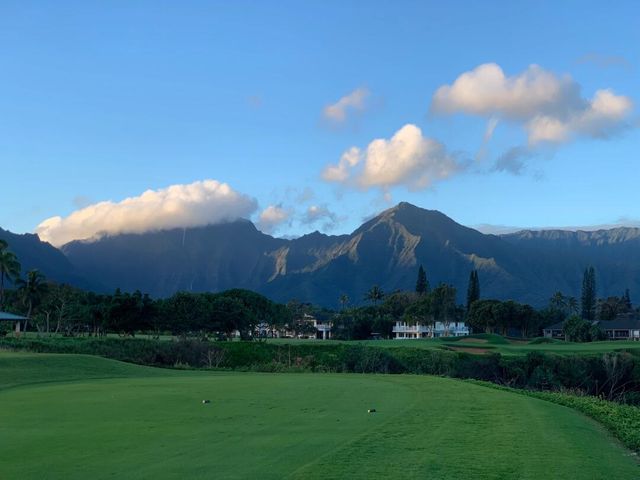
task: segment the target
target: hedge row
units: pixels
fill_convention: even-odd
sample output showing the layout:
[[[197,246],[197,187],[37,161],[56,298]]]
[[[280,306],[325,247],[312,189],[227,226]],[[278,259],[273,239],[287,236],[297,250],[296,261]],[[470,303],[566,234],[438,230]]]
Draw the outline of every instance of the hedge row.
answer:
[[[569,390],[640,405],[640,357],[623,352],[583,356],[560,356],[548,353],[534,352],[521,356],[502,356],[497,353],[486,355],[473,355],[468,353],[414,348],[389,348],[351,343],[333,344],[277,344],[265,342],[215,342],[195,340],[165,341],[135,338],[57,338],[47,337],[18,339],[8,337],[0,339],[0,348],[22,349],[34,352],[92,354],[137,364],[165,367],[214,368],[262,371],[288,371],[427,374],[487,381],[511,387],[547,391]]]

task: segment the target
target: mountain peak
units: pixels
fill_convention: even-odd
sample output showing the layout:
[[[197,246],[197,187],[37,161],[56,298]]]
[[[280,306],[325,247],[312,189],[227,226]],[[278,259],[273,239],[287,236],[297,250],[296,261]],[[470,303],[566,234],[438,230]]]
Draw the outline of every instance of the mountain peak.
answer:
[[[417,206],[408,202],[403,201],[401,202],[400,202],[396,205],[388,210],[389,211],[429,211],[425,209]]]

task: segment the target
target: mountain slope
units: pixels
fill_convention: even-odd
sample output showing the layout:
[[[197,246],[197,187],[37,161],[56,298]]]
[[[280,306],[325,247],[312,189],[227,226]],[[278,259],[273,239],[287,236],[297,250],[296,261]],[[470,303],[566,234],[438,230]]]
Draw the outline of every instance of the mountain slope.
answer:
[[[15,234],[0,228],[0,238],[8,242],[10,250],[16,254],[21,265],[22,274],[32,269],[39,269],[47,278],[62,283],[68,283],[84,288],[101,289],[100,283],[91,281],[81,275],[62,252],[46,242],[41,241],[36,234]]]
[[[402,203],[368,221],[349,235],[330,236],[315,232],[293,240],[277,239],[258,231],[252,223],[246,220],[195,228],[109,236],[97,240],[72,242],[61,248],[78,273],[105,285],[107,289],[142,290],[156,296],[167,296],[179,290],[198,291],[218,291],[235,287],[253,289],[280,301],[295,299],[337,307],[340,294],[348,294],[352,304],[362,303],[365,292],[374,284],[378,284],[386,291],[413,289],[419,264],[424,266],[432,286],[440,282],[452,283],[458,290],[459,300],[463,302],[470,270],[479,269],[482,298],[514,299],[540,306],[558,289],[569,295],[579,295],[583,269],[590,264],[596,268],[599,296],[621,294],[624,288],[640,291],[640,230],[623,228],[596,232],[526,231],[505,235],[486,235],[457,223],[442,213]]]
[[[534,259],[529,266],[531,273],[542,282],[547,282],[558,290],[576,296],[580,293],[580,278],[586,266],[593,265],[596,270],[596,280],[599,296],[621,295],[627,287],[634,292],[640,291],[640,228],[616,228],[611,230],[585,231],[565,231],[559,230],[537,231],[523,231],[502,236],[503,239],[518,249],[522,255]]]
[[[63,246],[62,250],[77,268],[89,275],[100,278],[110,289],[121,288],[127,291],[139,289],[157,296],[169,295],[179,290],[194,291],[217,291],[235,286],[257,290],[272,274],[272,259],[265,253],[274,251],[286,241],[273,238],[258,231],[250,221],[241,220],[236,222],[189,229],[177,229],[139,234],[125,234],[105,237],[96,241],[75,241]]]

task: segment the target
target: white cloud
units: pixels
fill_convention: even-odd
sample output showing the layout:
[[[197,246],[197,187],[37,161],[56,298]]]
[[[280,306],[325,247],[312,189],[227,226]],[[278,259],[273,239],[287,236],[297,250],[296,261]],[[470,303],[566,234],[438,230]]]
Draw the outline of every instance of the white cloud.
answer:
[[[345,122],[349,114],[353,112],[361,112],[365,110],[367,105],[367,99],[370,95],[369,90],[363,87],[360,87],[339,99],[338,101],[333,104],[325,106],[323,110],[323,116],[326,120],[335,124],[341,124]]]
[[[345,218],[340,218],[325,205],[311,205],[306,210],[302,218],[301,223],[305,225],[311,225],[322,221],[322,230],[332,230]]]
[[[585,107],[577,111],[573,112],[564,119],[543,115],[534,117],[526,126],[528,132],[529,144],[535,144],[541,142],[561,143],[570,140],[575,136],[580,135],[596,138],[605,138],[625,126],[625,121],[633,107],[632,101],[627,97],[617,95],[610,90],[598,90]]]
[[[322,178],[327,181],[332,182],[344,182],[349,178],[350,170],[360,162],[361,153],[359,148],[355,147],[352,147],[344,152],[337,165],[328,165],[322,173]]]
[[[623,127],[634,106],[630,98],[616,94],[611,90],[598,90],[592,99],[584,99],[580,93],[580,85],[567,75],[559,76],[536,65],[531,65],[522,73],[508,77],[497,64],[490,63],[481,65],[461,75],[450,85],[439,87],[432,98],[431,112],[443,114],[463,113],[507,120],[522,124],[528,136],[529,145],[534,145],[542,142],[553,143],[567,142],[578,136],[605,138]]]
[[[536,65],[531,65],[521,74],[507,78],[500,66],[493,63],[479,65],[474,70],[464,73],[457,78],[452,85],[444,85],[437,89],[432,100],[431,110],[436,113],[452,114],[458,112],[486,116],[494,115],[512,119],[527,119],[537,114],[557,112],[580,104],[579,88],[569,76],[558,77]]]
[[[122,233],[140,233],[157,230],[176,228],[182,228],[214,224],[249,216],[258,207],[255,200],[234,190],[227,184],[212,180],[205,180],[183,185],[174,185],[158,190],[148,190],[139,196],[128,198],[119,202],[105,201],[94,204],[75,211],[66,217],[55,216],[45,220],[35,229],[40,238],[53,244],[59,246],[73,240],[86,239],[102,235],[110,235]]]
[[[267,233],[272,233],[282,224],[290,220],[292,212],[278,205],[270,205],[261,212],[257,224],[258,229]]]
[[[325,180],[359,187],[365,189],[378,187],[384,190],[394,186],[405,186],[411,189],[423,189],[438,181],[446,179],[463,170],[465,166],[453,157],[440,142],[423,136],[419,127],[407,123],[389,139],[377,139],[372,141],[363,153],[358,147],[352,147],[343,154],[338,164],[326,166],[322,176]]]

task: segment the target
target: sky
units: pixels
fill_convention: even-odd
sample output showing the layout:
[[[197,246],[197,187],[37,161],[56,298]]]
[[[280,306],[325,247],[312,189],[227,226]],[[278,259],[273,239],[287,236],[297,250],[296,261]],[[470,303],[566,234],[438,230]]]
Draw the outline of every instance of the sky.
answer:
[[[184,1],[88,2],[3,0],[0,11],[0,227],[16,232],[35,232],[55,245],[100,234],[195,226],[240,217],[251,218],[261,230],[280,236],[297,236],[317,229],[326,233],[348,233],[373,214],[402,201],[441,211],[460,223],[490,231],[516,227],[638,225],[640,217],[640,3],[636,1],[493,2],[375,1]]]

